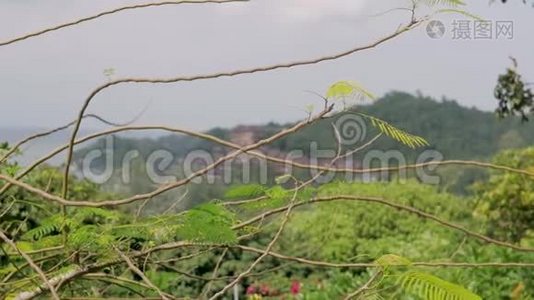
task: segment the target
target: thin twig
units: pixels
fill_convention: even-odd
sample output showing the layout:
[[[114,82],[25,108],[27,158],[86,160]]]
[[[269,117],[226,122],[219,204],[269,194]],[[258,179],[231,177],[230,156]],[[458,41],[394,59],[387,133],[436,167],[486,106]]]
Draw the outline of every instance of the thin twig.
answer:
[[[15,243],[6,236],[3,231],[0,230],[0,238],[7,244],[22,256],[32,268],[40,277],[43,281],[43,284],[45,284],[50,292],[53,299],[59,300],[60,299],[54,286],[50,283],[45,274],[37,264],[33,261],[31,257],[17,247]]]
[[[287,207],[285,215],[279,228],[275,235],[269,243],[265,250],[265,252],[258,257],[245,271],[241,273],[231,282],[218,292],[211,297],[210,300],[214,300],[217,299],[223,295],[231,288],[236,284],[240,282],[242,278],[248,275],[264,258],[268,256],[270,252],[281,235],[290,218],[291,212],[294,206],[297,194],[297,192],[295,192],[292,199]]]
[[[383,272],[379,270],[375,272],[365,284],[355,291],[346,296],[345,299],[346,300],[357,299],[355,298],[363,294],[370,289],[372,284],[379,278],[382,276]]]
[[[211,289],[213,281],[217,279],[219,269],[221,266],[226,255],[228,251],[228,248],[224,248],[224,249],[216,263],[215,267],[212,274],[211,279],[207,284],[203,292],[202,293],[200,298],[203,299],[211,292]]]
[[[141,277],[144,282],[151,288],[157,292],[160,295],[161,299],[168,300],[170,299],[166,294],[159,289],[156,285],[152,283],[140,269],[135,266],[135,265],[130,258],[123,253],[117,249],[115,249],[116,251],[119,255],[126,263],[131,270],[136,274]]]
[[[239,2],[245,2],[249,0],[181,0],[179,1],[171,1],[157,2],[134,5],[125,6],[106,11],[90,16],[86,17],[73,21],[65,23],[31,33],[18,37],[2,42],[0,42],[0,47],[8,45],[42,35],[51,32],[59,30],[64,28],[73,26],[96,19],[105,16],[114,14],[123,11],[152,7],[163,6],[167,5],[188,4],[218,3]]]
[[[38,133],[25,138],[18,142],[7,151],[0,159],[0,164],[4,162],[23,145],[33,140],[51,135],[66,129],[75,124],[75,120],[67,124],[47,131]],[[107,120],[95,114],[87,114],[82,117],[85,118],[93,118],[105,124],[116,127],[124,127],[134,123],[142,114],[146,108],[137,115],[131,120],[125,123],[115,123]]]
[[[197,177],[204,175],[213,169],[227,161],[233,159],[241,154],[271,143],[288,135],[298,131],[303,128],[321,119],[334,109],[332,105],[325,110],[313,117],[314,119],[302,121],[277,133],[270,137],[259,141],[253,144],[239,148],[239,149],[227,155],[220,158],[211,164],[197,171],[183,179],[169,184],[164,185],[151,192],[117,200],[97,201],[70,201],[63,197],[55,196],[5,175],[0,174],[0,180],[4,180],[13,185],[16,185],[49,200],[53,201],[65,206],[107,207],[127,204],[143,200],[157,196],[168,191],[187,184]]]
[[[310,169],[321,171],[358,174],[367,174],[385,172],[390,172],[417,169],[433,166],[446,166],[451,165],[468,166],[486,168],[520,174],[525,176],[534,177],[534,172],[511,167],[483,162],[468,160],[457,160],[433,161],[422,163],[388,167],[371,168],[367,169],[341,168],[334,168],[320,165],[306,164],[284,159],[269,156],[260,152],[252,151],[246,151],[246,153],[268,161],[292,166],[297,168]],[[204,139],[235,149],[243,149],[239,145],[228,142],[208,134],[200,133],[184,129],[153,125],[145,126],[131,126],[112,129],[90,135],[76,141],[75,145],[103,136],[124,131],[139,130],[162,130],[172,132],[185,134]],[[48,154],[37,160],[15,177],[16,180],[23,178],[38,166],[53,157],[57,155],[68,148],[68,144],[57,148]],[[6,192],[13,184],[7,182],[0,190],[0,195]]]
[[[70,167],[73,157],[73,149],[76,138],[81,125],[82,118],[92,100],[101,92],[113,86],[126,83],[167,83],[188,82],[226,77],[230,77],[247,74],[250,74],[300,66],[311,65],[317,64],[322,62],[335,60],[362,51],[374,48],[379,45],[388,41],[418,26],[424,22],[427,18],[423,18],[419,20],[399,29],[393,33],[378,40],[366,46],[358,47],[336,54],[308,60],[297,61],[283,64],[279,64],[263,67],[257,67],[249,69],[238,70],[229,72],[224,72],[193,76],[182,76],[171,78],[162,79],[140,78],[127,78],[115,80],[102,85],[93,90],[85,100],[78,114],[78,118],[71,135],[67,152],[67,157],[65,165],[65,170],[63,178],[63,183],[62,192],[63,198],[67,198],[68,187],[69,181]]]

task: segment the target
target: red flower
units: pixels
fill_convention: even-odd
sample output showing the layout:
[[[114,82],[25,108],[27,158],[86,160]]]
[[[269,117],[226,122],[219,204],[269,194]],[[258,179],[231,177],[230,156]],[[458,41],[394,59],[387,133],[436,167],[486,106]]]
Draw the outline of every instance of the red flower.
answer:
[[[251,285],[247,288],[246,293],[248,295],[252,295],[256,293],[256,288],[252,285]]]
[[[301,286],[299,282],[297,281],[293,281],[291,285],[290,290],[291,294],[296,295],[300,293]]]
[[[264,286],[263,284],[260,288],[260,294],[262,294],[264,296],[268,296],[269,294],[269,288],[268,286],[264,284]]]

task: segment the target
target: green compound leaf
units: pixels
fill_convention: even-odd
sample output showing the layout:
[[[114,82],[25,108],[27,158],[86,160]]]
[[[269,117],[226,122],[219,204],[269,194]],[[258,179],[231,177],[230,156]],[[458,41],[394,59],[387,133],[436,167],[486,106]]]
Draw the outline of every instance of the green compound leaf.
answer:
[[[449,9],[441,9],[436,11],[435,13],[438,14],[457,14],[462,15],[469,18],[479,21],[487,21],[485,20],[479,16],[473,14],[463,10],[451,8]]]
[[[257,184],[251,184],[247,185],[240,185],[229,188],[225,193],[225,198],[230,199],[236,199],[251,198],[258,197],[264,194],[265,192],[265,187],[262,186]]]
[[[417,0],[416,4],[417,3],[421,3],[428,6],[432,7],[437,6],[445,6],[454,7],[466,5],[464,1],[460,0]]]
[[[364,114],[359,113],[362,117],[366,118],[371,121],[372,126],[378,129],[382,133],[399,142],[413,149],[420,147],[429,146],[429,144],[424,138],[414,135],[413,135],[395,127],[387,122],[382,120],[375,117]]]
[[[178,227],[177,232],[178,236],[182,239],[195,242],[208,243],[236,244],[237,240],[237,235],[231,228],[235,220],[235,215],[224,207],[213,203],[207,203],[199,206],[187,212],[184,217],[182,225]]]
[[[419,296],[423,299],[432,300],[482,300],[482,298],[461,286],[451,283],[429,274],[412,271],[406,273],[401,276],[399,282],[402,288],[408,293]]]
[[[384,268],[391,266],[409,266],[413,263],[408,259],[397,255],[391,254],[386,254],[377,259],[375,262],[379,265]]]
[[[331,99],[340,99],[358,96],[366,97],[374,100],[376,97],[371,93],[364,88],[358,83],[354,81],[339,81],[330,86],[326,94],[326,98]]]

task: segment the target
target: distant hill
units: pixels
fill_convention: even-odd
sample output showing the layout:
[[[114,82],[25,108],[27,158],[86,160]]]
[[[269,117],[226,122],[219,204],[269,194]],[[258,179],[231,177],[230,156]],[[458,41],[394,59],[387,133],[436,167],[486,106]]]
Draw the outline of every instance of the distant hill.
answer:
[[[522,147],[530,145],[534,142],[534,123],[523,123],[517,118],[500,120],[493,113],[481,111],[475,108],[466,108],[451,100],[437,101],[431,98],[400,92],[391,92],[371,105],[354,108],[357,110],[384,120],[397,127],[406,131],[423,137],[428,140],[432,148],[441,152],[446,159],[485,159],[504,149]],[[324,146],[335,143],[332,136],[331,119],[314,125],[304,130],[299,134],[279,142],[278,145],[284,150],[301,147],[313,140],[320,140]],[[398,149],[408,154],[418,153],[388,138],[383,138],[374,148],[387,149]],[[368,138],[375,132],[367,125],[367,132]]]
[[[452,100],[437,101],[431,98],[402,92],[391,92],[372,104],[354,108],[354,109],[384,120],[395,126],[408,132],[424,137],[431,144],[430,148],[440,151],[446,159],[474,159],[485,160],[504,149],[523,147],[534,144],[534,122],[523,123],[517,118],[499,119],[492,113],[464,107]],[[154,138],[146,137],[142,138],[118,136],[114,141],[115,153],[117,157],[122,157],[127,151],[138,150],[143,157],[156,150],[163,149],[168,151],[178,158],[193,150],[219,151],[221,147],[205,140],[183,135],[169,134]],[[316,123],[297,133],[272,143],[268,148],[276,151],[285,152],[300,149],[307,153],[311,142],[317,142],[320,149],[328,149],[335,148],[335,140],[331,124],[337,120],[328,119]],[[282,124],[271,123],[261,126],[251,126],[241,125],[231,129],[215,128],[206,133],[240,144],[245,144],[268,136],[292,124]],[[415,157],[421,150],[415,151],[387,137],[382,137],[371,149],[398,149],[410,157]],[[92,149],[102,147],[104,140],[100,140],[75,152],[78,159]],[[368,140],[378,132],[367,123],[365,133]]]
[[[440,101],[427,97],[401,92],[391,92],[372,104],[353,108],[361,112],[374,116],[410,133],[424,137],[431,144],[430,148],[441,152],[445,159],[466,159],[489,160],[491,156],[504,149],[523,147],[534,144],[534,122],[525,123],[513,118],[500,120],[492,113],[464,107],[454,101],[445,99]],[[222,153],[227,150],[220,146],[197,138],[174,134],[151,138],[135,138],[117,137],[114,141],[115,168],[128,151],[135,150],[139,151],[141,157],[147,158],[149,154],[156,150],[165,150],[170,152],[177,161],[193,150],[204,150],[210,153]],[[308,153],[312,142],[316,142],[319,149],[334,149],[336,144],[331,123],[336,123],[336,119],[327,119],[316,123],[297,133],[275,142],[262,150],[274,155],[279,155],[298,149]],[[271,123],[261,126],[251,126],[241,125],[231,129],[217,128],[211,129],[208,133],[239,144],[246,144],[268,136],[292,124],[282,124]],[[408,163],[412,162],[424,149],[413,150],[387,137],[383,137],[368,149],[398,150],[405,154]],[[451,189],[464,194],[468,185],[481,176],[479,171],[474,172],[463,169],[453,169],[448,176],[457,181]],[[103,147],[103,141],[100,140],[87,147],[77,151],[75,157],[78,163],[89,150]],[[378,133],[373,127],[367,124],[365,133],[368,140]],[[149,189],[136,187],[136,193]],[[143,181],[140,177],[137,185],[143,185]],[[176,169],[168,171],[176,175]]]

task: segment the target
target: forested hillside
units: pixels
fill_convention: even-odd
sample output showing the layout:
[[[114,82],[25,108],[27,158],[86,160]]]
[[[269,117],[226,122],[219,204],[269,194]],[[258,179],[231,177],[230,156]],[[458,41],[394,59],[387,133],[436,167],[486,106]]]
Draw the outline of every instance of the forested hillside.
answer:
[[[519,117],[500,119],[492,112],[486,112],[473,108],[467,108],[460,105],[455,101],[446,99],[439,100],[428,97],[401,92],[392,92],[370,104],[352,107],[351,110],[361,112],[385,120],[408,132],[425,137],[431,146],[414,150],[392,139],[384,138],[378,140],[365,151],[394,149],[403,153],[407,163],[412,162],[426,149],[436,150],[443,155],[443,160],[488,160],[499,151],[523,147],[534,144],[534,123],[521,121]],[[135,150],[140,152],[141,161],[145,161],[150,154],[157,150],[163,150],[171,152],[176,162],[182,159],[191,151],[202,150],[216,154],[228,151],[228,149],[209,141],[186,135],[171,134],[154,139],[149,138],[139,139],[118,136],[113,141],[116,168],[121,164],[121,159],[129,151]],[[317,149],[335,149],[336,143],[331,124],[344,117],[342,113],[333,120],[321,120],[298,132],[278,140],[262,149],[268,153],[281,156],[285,153],[299,149],[308,155],[311,143],[317,143]],[[253,126],[241,125],[232,129],[216,128],[206,132],[211,135],[240,144],[250,143],[269,136],[289,125],[270,123],[262,126]],[[470,194],[469,187],[477,179],[486,178],[487,171],[478,168],[460,167],[443,167],[438,171],[442,177],[441,186],[452,192],[460,194]],[[348,128],[348,130],[364,131],[361,139],[373,137],[379,132],[362,120],[356,124],[348,124],[359,128]],[[148,182],[144,177],[132,184],[128,184],[118,190],[135,193],[149,189]],[[104,150],[106,144],[104,140],[100,140],[75,152],[78,163],[90,151],[96,149]],[[103,169],[106,159],[98,159],[93,162],[93,167],[98,170]],[[219,195],[221,189],[211,186],[207,195],[211,197]],[[270,178],[281,175],[281,171],[270,169]],[[171,172],[177,168],[174,163],[162,172]],[[111,180],[113,187],[117,188],[121,183]],[[119,171],[114,174],[120,176]]]
[[[504,149],[517,148],[523,147],[534,143],[534,123],[523,122],[518,118],[499,119],[494,113],[482,111],[475,108],[467,108],[452,100],[444,99],[440,100],[402,92],[391,92],[370,105],[357,106],[352,109],[386,120],[409,132],[425,137],[430,143],[430,147],[439,151],[448,159],[485,159]],[[169,135],[155,139],[132,139],[124,138],[118,139],[115,146],[118,151],[125,151],[136,149],[145,154],[156,149],[167,149],[178,157],[184,156],[188,151],[196,149],[213,150],[214,144],[193,137],[178,135]],[[335,141],[331,134],[331,120],[324,120],[316,123],[296,134],[284,138],[268,146],[281,151],[288,151],[296,149],[306,149],[311,141],[316,141],[324,148],[331,148]],[[256,139],[262,138],[282,128],[288,124],[269,123],[263,126],[239,126],[233,129],[214,128],[206,133],[223,138],[230,138],[234,132],[244,131],[253,133]],[[394,140],[379,140],[373,147],[383,149],[398,147]],[[77,155],[82,155],[95,146],[90,146],[85,149],[77,151]],[[406,147],[403,151],[410,155],[416,155]]]

